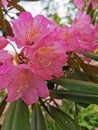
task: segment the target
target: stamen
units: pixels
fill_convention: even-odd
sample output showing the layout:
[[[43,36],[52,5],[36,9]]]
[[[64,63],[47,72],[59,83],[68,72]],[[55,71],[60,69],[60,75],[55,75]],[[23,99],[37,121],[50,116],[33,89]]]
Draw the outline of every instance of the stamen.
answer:
[[[29,61],[29,59],[25,56],[23,52],[19,53],[21,54],[16,54],[15,59],[18,64],[27,64]]]

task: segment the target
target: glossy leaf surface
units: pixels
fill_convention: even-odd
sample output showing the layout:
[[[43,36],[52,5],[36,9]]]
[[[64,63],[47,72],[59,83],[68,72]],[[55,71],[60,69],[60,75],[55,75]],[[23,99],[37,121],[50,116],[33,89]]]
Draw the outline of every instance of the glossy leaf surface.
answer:
[[[52,106],[50,106],[50,112],[52,116],[52,117],[58,125],[60,129],[61,130],[78,130],[78,128],[74,121],[72,120],[74,119],[72,119],[65,113],[57,108],[56,108]]]
[[[89,93],[96,94],[98,94],[98,84],[91,82],[89,82],[77,80],[65,78],[57,78],[59,79],[55,79],[51,81],[59,85],[63,85],[62,86],[71,90],[75,90],[76,91]]]
[[[27,105],[21,100],[16,100],[18,101],[13,102],[10,106],[6,114],[6,116],[1,130],[30,130],[29,115],[29,113]]]
[[[46,127],[43,115],[39,105],[37,104],[35,104],[33,108],[33,112],[31,122],[31,130],[46,130]]]
[[[51,97],[59,99],[66,99],[77,102],[78,103],[93,104],[98,104],[98,95],[94,94],[84,93],[73,91],[58,90],[56,91],[51,90],[50,93]]]

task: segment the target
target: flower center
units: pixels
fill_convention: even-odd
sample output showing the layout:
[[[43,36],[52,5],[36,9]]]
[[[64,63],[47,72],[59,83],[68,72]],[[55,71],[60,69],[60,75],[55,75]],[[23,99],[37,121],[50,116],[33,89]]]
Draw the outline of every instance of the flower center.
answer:
[[[22,51],[21,53],[17,54],[16,53],[15,59],[16,63],[21,64],[28,64],[29,60],[24,54]]]

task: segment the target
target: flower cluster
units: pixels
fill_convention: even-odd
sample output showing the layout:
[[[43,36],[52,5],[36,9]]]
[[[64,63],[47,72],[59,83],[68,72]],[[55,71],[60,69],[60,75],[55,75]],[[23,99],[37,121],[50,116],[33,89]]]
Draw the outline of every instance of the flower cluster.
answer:
[[[62,76],[63,74],[62,68],[64,64],[66,64],[68,60],[68,52],[73,51],[79,50],[94,51],[97,47],[97,45],[96,40],[98,35],[97,32],[96,27],[98,26],[95,26],[90,23],[91,21],[90,16],[86,15],[83,11],[80,11],[78,15],[73,22],[71,26],[71,27],[66,26],[62,28],[57,24],[53,21],[49,20],[43,16],[41,15],[37,15],[37,16],[33,18],[31,14],[29,12],[25,12],[21,13],[18,19],[12,21],[11,23],[14,36],[12,37],[7,37],[7,39],[2,36],[0,36],[0,88],[7,88],[8,95],[7,100],[7,101],[11,102],[19,98],[20,98],[28,105],[35,103],[38,99],[40,97],[46,98],[49,94],[48,88],[45,81],[53,79],[53,78]],[[15,55],[11,55],[8,51],[5,51],[5,47],[9,44],[13,47],[15,51]],[[14,43],[16,44],[18,49],[20,49],[20,52],[18,53],[13,44]]]
[[[63,72],[62,71],[62,67],[67,61],[66,48],[64,47],[64,43],[62,39],[60,37],[61,28],[54,22],[47,19],[43,16],[39,15],[34,18],[33,18],[31,14],[27,12],[22,12],[24,13],[21,13],[18,19],[12,21],[12,27],[14,35],[14,37],[8,37],[8,40],[1,36],[0,39],[1,46],[0,47],[0,54],[1,52],[0,59],[0,88],[2,88],[6,87],[8,92],[8,94],[7,101],[11,102],[19,98],[22,98],[27,105],[34,103],[38,100],[39,97],[47,97],[49,94],[47,86],[45,82],[45,80],[49,80],[55,78],[53,77],[57,77],[62,76]],[[13,45],[12,41],[14,41],[19,49],[21,50],[18,54],[15,49],[15,56],[10,55],[8,52],[3,49],[7,44],[9,44]],[[10,39],[10,43],[9,42]]]
[[[77,16],[73,21],[72,25],[69,27],[70,26],[65,26],[63,29],[63,36],[65,41],[66,47],[67,45],[67,50],[68,52],[78,50],[92,52],[98,47],[96,40],[97,38],[97,29],[96,29],[97,27],[95,25],[91,24],[91,17],[88,15],[84,13],[86,12],[80,11]]]

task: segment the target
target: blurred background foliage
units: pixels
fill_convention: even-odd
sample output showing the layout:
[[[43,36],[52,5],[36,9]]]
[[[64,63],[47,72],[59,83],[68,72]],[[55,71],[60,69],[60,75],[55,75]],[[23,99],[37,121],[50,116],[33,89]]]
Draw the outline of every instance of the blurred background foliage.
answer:
[[[43,7],[43,11],[41,12],[45,11],[46,16],[54,20],[58,23],[62,25],[68,25],[72,23],[72,21],[74,18],[76,14],[77,10],[75,7],[75,6],[72,0],[64,0],[60,1],[56,0],[51,0],[53,1],[48,0],[44,1],[46,0],[41,0],[42,4],[43,4],[44,2],[44,6],[42,5]]]

